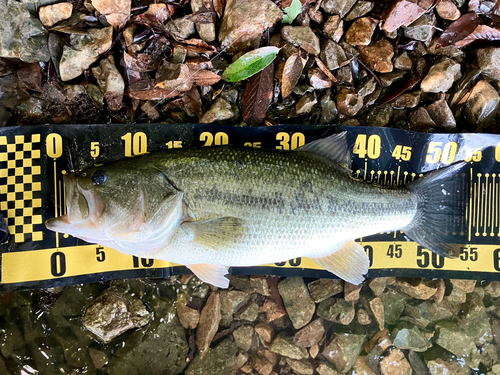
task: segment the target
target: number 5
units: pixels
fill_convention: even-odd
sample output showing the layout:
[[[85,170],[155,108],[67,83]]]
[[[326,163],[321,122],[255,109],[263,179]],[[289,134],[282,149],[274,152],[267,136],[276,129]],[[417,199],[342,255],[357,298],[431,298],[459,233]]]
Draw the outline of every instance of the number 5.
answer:
[[[100,149],[99,142],[91,142],[91,148],[90,155],[94,158],[98,157],[100,153]]]

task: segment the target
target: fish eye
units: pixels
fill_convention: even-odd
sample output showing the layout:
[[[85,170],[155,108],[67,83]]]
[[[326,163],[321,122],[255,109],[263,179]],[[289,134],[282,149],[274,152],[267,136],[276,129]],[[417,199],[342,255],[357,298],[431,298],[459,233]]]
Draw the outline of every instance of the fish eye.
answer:
[[[91,177],[91,180],[94,185],[100,185],[104,184],[107,180],[107,175],[105,171],[101,170],[98,170],[94,172]]]

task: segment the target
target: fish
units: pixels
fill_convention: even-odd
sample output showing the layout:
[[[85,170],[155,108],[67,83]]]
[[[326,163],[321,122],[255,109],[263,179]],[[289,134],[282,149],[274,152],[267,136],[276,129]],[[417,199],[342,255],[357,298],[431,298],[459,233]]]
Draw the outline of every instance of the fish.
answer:
[[[461,162],[429,173],[414,182],[396,187],[385,187],[353,178],[350,168],[351,154],[345,131],[309,143],[292,151],[274,150],[232,146],[171,149],[125,159],[64,175],[67,214],[45,221],[49,230],[68,234],[137,257],[163,260],[186,266],[201,280],[221,288],[229,287],[228,267],[245,267],[280,262],[299,257],[308,257],[324,269],[353,284],[361,284],[369,268],[369,259],[363,247],[354,240],[382,232],[401,230],[412,240],[430,250],[448,257],[458,256],[461,240],[444,229],[451,217],[464,213],[463,202],[450,192],[457,189],[455,182],[465,164]]]

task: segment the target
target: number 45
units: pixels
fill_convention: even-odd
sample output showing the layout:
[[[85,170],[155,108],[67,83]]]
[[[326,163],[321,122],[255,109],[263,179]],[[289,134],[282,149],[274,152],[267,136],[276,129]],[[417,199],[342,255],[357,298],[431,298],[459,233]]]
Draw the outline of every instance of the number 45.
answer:
[[[407,146],[397,145],[394,150],[391,156],[398,160],[409,161],[411,157],[412,149],[410,146]]]

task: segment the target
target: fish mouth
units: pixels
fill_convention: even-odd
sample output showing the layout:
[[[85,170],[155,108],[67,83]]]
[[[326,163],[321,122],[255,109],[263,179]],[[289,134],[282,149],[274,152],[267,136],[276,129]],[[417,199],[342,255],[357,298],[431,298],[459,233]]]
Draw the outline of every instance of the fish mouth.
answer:
[[[102,216],[106,206],[104,201],[100,195],[91,190],[87,190],[81,187],[75,174],[64,175],[66,214],[46,221],[46,226],[49,230],[61,232],[66,231],[71,234],[70,228],[86,229],[95,228],[98,221]]]

